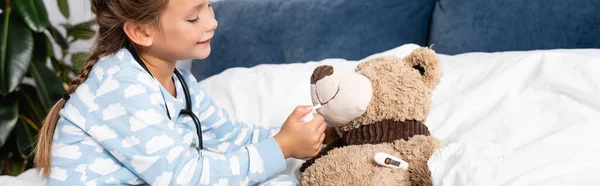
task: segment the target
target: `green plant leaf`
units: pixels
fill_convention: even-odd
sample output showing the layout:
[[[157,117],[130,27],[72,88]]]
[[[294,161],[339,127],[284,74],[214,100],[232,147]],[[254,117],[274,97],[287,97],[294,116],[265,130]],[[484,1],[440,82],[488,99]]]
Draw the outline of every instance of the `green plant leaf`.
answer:
[[[68,0],[57,0],[57,3],[61,13],[62,13],[65,18],[69,19],[70,15],[69,5],[67,1]]]
[[[4,163],[5,165],[4,157],[0,155],[0,173],[2,173],[4,169]]]
[[[45,61],[36,61],[31,64],[32,66],[31,70],[34,77],[35,82],[37,89],[38,95],[41,101],[44,106],[45,110],[49,110],[55,102],[59,100],[66,91],[64,89],[61,82],[58,78],[55,73],[45,66]]]
[[[27,155],[31,154],[32,148],[32,147],[35,143],[35,139],[36,135],[28,124],[26,124],[24,120],[20,119],[19,120],[18,124],[15,128],[17,136],[17,141],[16,139],[19,154],[23,157],[27,158]]]
[[[1,32],[0,36],[0,94],[5,95],[11,92],[20,84],[28,69],[31,60],[33,49],[33,40],[32,33],[22,22],[17,19],[13,19],[9,21],[6,19],[2,21],[2,25],[8,23]]]
[[[63,63],[54,57],[51,57],[51,62],[54,68],[56,69],[55,72],[57,72],[59,78],[62,82],[68,84],[66,85],[70,85],[71,81],[71,79],[72,78],[68,77],[69,73],[74,71],[74,69],[70,66],[64,63]]]
[[[89,21],[77,24],[70,27],[66,27],[68,36],[71,36],[77,40],[88,40],[94,37],[95,33],[95,32],[92,28],[95,22],[93,21]]]
[[[85,64],[85,61],[88,55],[88,53],[86,52],[78,52],[71,55],[71,62],[73,65],[73,73],[78,74],[81,70]]]
[[[49,23],[48,15],[44,4],[42,0],[12,0],[15,8],[19,13],[27,25],[32,30],[36,32],[42,32],[48,27]]]
[[[13,129],[17,121],[18,115],[19,107],[15,94],[10,94],[10,95],[0,98],[0,148],[5,144]]]
[[[46,55],[49,57],[53,57],[55,56],[53,43],[51,42],[49,37],[45,36],[46,46]]]
[[[45,116],[47,111],[41,103],[42,103],[39,98],[38,93],[35,87],[31,85],[26,84],[22,84],[19,88],[18,101],[19,99],[19,113],[26,117],[30,119],[37,125],[40,123]]]
[[[56,43],[58,45],[64,50],[68,49],[69,46],[67,41],[65,37],[56,29],[57,28],[52,25],[48,27],[48,30],[53,39]]]
[[[22,163],[18,160],[13,160],[13,162],[10,175],[12,176],[16,176],[22,172],[20,171],[22,168]],[[19,155],[14,155],[17,156]]]
[[[69,23],[60,23],[59,25],[66,29],[68,29],[72,27],[73,25]]]
[[[43,33],[33,33],[32,37],[33,37],[34,42],[34,46],[32,59],[41,59],[46,60],[48,55],[48,47],[47,40],[48,40],[45,34]]]
[[[56,75],[56,73],[49,69],[46,65],[47,59],[47,51],[46,36],[40,33],[34,35],[35,41],[34,56],[33,56],[30,70],[35,82],[37,88],[37,92],[43,106],[45,110],[49,110],[52,106],[54,102],[58,100],[65,92],[64,87],[63,89],[62,84]]]

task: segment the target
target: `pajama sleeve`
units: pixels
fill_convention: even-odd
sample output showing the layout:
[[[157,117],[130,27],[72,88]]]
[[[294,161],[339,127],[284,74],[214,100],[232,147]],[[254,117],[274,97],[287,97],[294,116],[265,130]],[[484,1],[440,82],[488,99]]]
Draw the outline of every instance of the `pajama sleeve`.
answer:
[[[184,138],[176,131],[175,123],[168,119],[163,101],[156,95],[161,95],[158,85],[149,80],[150,76],[145,72],[138,69],[127,68],[112,74],[98,90],[94,101],[101,110],[94,112],[82,111],[86,116],[86,124],[83,128],[90,136],[115,157],[119,162],[151,185],[212,185],[216,183],[223,185],[243,185],[259,183],[285,170],[286,166],[280,147],[272,137],[260,136],[262,140],[253,144],[249,144],[251,135],[250,131],[263,130],[252,127],[238,127],[243,125],[224,122],[220,129],[216,126],[223,117],[217,117],[208,110],[199,113],[208,126],[206,130],[212,132],[225,142],[235,142],[236,136],[247,130],[249,135],[245,138],[241,138],[239,148],[229,148],[225,154],[216,154],[200,153],[195,149],[184,143]],[[204,109],[215,105],[211,101],[204,101],[200,103]],[[226,131],[232,131],[236,132],[226,136]],[[81,88],[77,91],[90,91]]]
[[[199,116],[199,118],[202,124],[202,132],[204,144],[206,148],[219,153],[225,153],[239,150],[241,148],[246,145],[257,143],[263,140],[273,137],[280,129],[279,127],[264,127],[241,122],[232,121],[225,109],[219,107],[201,88],[196,80],[188,70],[181,70],[182,74],[193,91],[195,108],[199,108],[193,111]]]

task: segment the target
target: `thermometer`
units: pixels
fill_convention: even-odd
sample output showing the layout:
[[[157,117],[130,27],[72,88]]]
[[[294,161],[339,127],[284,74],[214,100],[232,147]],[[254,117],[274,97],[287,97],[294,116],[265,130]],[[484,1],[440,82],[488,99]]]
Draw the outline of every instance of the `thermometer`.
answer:
[[[377,164],[388,167],[393,168],[398,168],[407,170],[409,165],[408,163],[401,159],[397,157],[391,155],[384,152],[379,152],[375,154],[374,159]]]

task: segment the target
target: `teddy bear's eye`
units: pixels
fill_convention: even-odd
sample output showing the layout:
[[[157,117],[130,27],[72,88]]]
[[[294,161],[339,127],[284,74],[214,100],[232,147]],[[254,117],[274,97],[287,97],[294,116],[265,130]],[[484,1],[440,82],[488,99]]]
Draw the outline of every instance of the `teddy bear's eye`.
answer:
[[[423,75],[424,75],[425,69],[420,65],[415,65],[412,67],[419,71],[420,74]]]

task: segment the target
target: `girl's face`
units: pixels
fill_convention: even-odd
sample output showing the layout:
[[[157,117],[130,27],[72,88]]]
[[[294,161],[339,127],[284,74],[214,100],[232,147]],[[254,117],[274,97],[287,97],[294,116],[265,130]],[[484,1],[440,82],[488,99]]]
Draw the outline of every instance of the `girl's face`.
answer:
[[[214,16],[213,10],[208,0],[169,0],[168,5],[161,15],[159,24],[160,30],[158,30],[153,42],[147,51],[163,59],[175,61],[176,60],[203,59],[208,57],[211,50],[210,43],[218,24]]]

